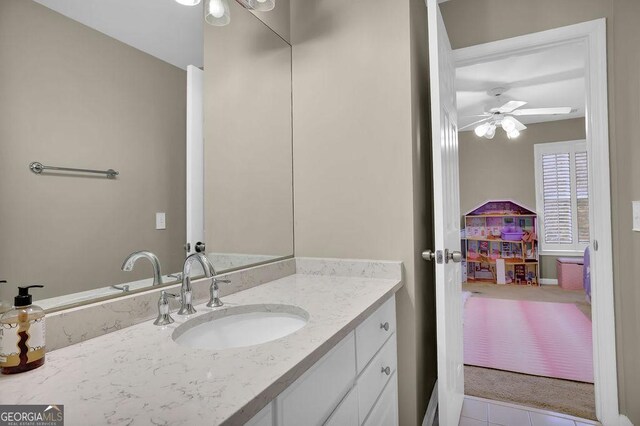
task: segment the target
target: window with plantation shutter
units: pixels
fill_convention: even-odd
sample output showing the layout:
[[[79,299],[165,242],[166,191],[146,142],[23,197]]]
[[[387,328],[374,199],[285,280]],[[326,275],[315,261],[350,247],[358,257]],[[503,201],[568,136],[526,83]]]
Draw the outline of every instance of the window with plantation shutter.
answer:
[[[571,254],[575,252],[583,252],[589,241],[589,202],[588,179],[588,161],[585,141],[570,141],[566,142],[535,144],[536,194],[537,208],[540,218],[539,240],[541,252],[557,252]]]

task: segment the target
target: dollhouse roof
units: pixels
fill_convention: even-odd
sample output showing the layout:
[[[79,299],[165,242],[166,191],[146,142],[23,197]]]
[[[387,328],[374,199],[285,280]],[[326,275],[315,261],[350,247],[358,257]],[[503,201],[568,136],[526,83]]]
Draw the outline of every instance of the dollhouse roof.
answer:
[[[524,205],[511,200],[487,200],[470,211],[465,214],[465,216],[475,216],[493,214],[518,215],[536,215],[535,211]]]

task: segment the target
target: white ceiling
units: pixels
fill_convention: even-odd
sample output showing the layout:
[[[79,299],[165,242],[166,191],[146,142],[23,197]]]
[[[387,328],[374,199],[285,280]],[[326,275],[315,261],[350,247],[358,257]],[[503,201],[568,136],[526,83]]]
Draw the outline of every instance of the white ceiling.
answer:
[[[480,119],[468,116],[480,114],[493,107],[498,106],[510,100],[517,100],[529,102],[520,109],[568,106],[578,110],[567,115],[553,116],[539,116],[517,117],[525,124],[584,117],[585,113],[585,53],[584,46],[578,43],[552,47],[537,51],[487,62],[456,68],[456,83],[459,127],[461,128]],[[510,89],[498,100],[486,92],[500,86]]]
[[[203,16],[202,5],[191,7],[181,5],[172,0],[33,0],[61,14],[180,68],[186,69],[187,65],[203,66]]]

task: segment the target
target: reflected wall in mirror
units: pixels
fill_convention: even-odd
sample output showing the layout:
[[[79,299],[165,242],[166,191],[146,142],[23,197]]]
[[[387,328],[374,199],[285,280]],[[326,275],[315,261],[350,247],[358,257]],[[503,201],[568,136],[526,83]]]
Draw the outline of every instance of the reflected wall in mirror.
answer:
[[[293,254],[292,156],[291,65],[291,46],[275,32],[251,13],[234,2],[230,2],[232,19],[231,24],[224,27],[205,27],[205,97],[205,229],[207,248],[210,258],[217,259],[228,267],[237,267]]]
[[[186,253],[187,225],[193,215],[186,205],[187,174],[186,157],[187,121],[187,66],[203,67],[203,12],[201,7],[186,7],[170,0],[0,0],[0,191],[0,278],[10,282],[0,285],[0,299],[11,301],[18,285],[42,284],[46,287],[33,295],[38,304],[50,309],[122,295],[123,284],[133,290],[150,287],[154,279],[150,261],[140,260],[130,273],[120,270],[124,260],[133,251],[148,250],[158,255],[166,284],[177,279],[166,275],[181,272]],[[33,160],[52,166],[104,170],[111,168],[120,173],[114,180],[102,175],[49,171],[36,175],[28,167]],[[211,259],[219,272],[227,269],[225,256]],[[236,197],[253,197],[253,193],[231,185]],[[166,229],[157,229],[156,213],[165,213]],[[290,228],[279,239],[292,241]],[[291,173],[290,140],[285,155],[289,157],[288,168]],[[218,203],[207,194],[207,206]],[[231,144],[234,136],[228,133],[225,143]],[[213,191],[224,202],[229,203],[219,191]],[[238,219],[228,226],[243,227]],[[290,221],[291,198],[286,219]],[[283,255],[279,248],[270,254]],[[200,187],[205,182],[200,172]],[[226,152],[223,143],[217,148]]]

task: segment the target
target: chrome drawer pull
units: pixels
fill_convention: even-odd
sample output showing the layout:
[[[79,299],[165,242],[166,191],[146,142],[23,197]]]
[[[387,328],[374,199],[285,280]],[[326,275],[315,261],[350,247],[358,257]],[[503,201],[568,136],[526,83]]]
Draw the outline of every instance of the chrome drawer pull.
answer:
[[[389,331],[389,329],[390,327],[388,322],[385,322],[380,324],[380,328],[386,330],[384,331]]]
[[[391,371],[389,366],[385,367],[382,367],[381,372],[387,375],[388,376],[390,375]]]

